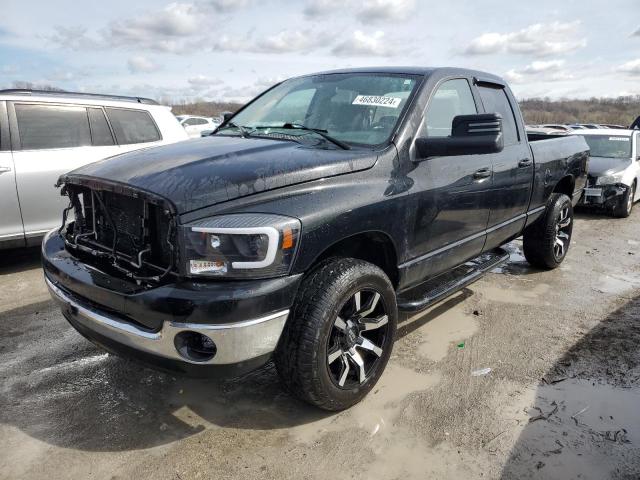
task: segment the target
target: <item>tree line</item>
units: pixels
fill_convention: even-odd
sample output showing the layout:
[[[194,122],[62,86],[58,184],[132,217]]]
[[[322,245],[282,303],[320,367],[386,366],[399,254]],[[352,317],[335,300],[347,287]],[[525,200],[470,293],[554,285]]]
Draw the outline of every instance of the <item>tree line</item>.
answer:
[[[580,123],[597,123],[616,124],[628,126],[640,115],[640,95],[611,98],[567,99],[554,100],[547,98],[538,98],[526,99],[519,102],[526,124],[536,124],[559,123],[563,124]],[[226,102],[208,102],[204,101],[188,102],[172,103],[172,111],[176,114],[188,114],[215,117],[226,111],[234,112],[242,106],[238,103]]]

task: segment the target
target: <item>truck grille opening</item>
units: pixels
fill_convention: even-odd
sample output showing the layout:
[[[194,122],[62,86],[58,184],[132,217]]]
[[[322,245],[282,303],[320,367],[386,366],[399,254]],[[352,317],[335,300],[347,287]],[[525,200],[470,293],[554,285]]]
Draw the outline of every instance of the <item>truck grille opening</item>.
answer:
[[[176,226],[175,218],[168,209],[159,200],[147,198],[143,195],[117,193],[109,190],[93,189],[85,186],[66,184],[64,192],[70,197],[70,206],[65,210],[62,231],[67,247],[86,257],[90,257],[95,265],[115,271],[120,275],[141,282],[160,282],[175,273],[177,249],[175,248]],[[73,220],[69,221],[69,213],[73,211]]]

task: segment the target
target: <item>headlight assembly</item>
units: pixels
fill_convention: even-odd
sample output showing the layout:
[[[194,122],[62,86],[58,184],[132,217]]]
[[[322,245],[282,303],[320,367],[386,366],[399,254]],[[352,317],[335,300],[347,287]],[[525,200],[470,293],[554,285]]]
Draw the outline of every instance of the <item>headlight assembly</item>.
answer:
[[[621,183],[623,178],[624,172],[619,172],[609,175],[601,176],[596,179],[596,185],[609,185],[619,183]]]
[[[182,254],[184,273],[191,276],[202,276],[232,278],[262,278],[280,276],[288,273],[298,246],[300,231],[300,223],[297,219],[269,214],[231,214],[199,221],[182,227]]]

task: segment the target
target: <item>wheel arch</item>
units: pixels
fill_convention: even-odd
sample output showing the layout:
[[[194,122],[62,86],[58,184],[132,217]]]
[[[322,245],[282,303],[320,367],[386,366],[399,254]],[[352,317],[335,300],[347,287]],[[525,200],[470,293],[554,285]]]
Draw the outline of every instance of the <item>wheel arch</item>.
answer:
[[[561,193],[567,195],[571,200],[575,191],[575,179],[573,175],[566,175],[558,181],[553,189],[553,193]]]
[[[397,249],[391,237],[384,232],[377,230],[372,230],[353,234],[336,241],[320,252],[311,263],[307,270],[309,270],[321,262],[332,257],[337,257],[354,258],[372,263],[382,269],[389,278],[395,289],[398,286],[399,278]]]

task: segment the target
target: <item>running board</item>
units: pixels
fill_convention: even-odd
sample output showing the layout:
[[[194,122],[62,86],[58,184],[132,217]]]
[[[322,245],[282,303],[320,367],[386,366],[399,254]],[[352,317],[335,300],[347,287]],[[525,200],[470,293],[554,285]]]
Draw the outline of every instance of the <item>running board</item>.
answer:
[[[397,301],[399,310],[409,312],[422,310],[464,288],[477,280],[487,272],[495,268],[509,259],[509,252],[499,248],[485,253],[457,267],[413,288],[399,296]]]

